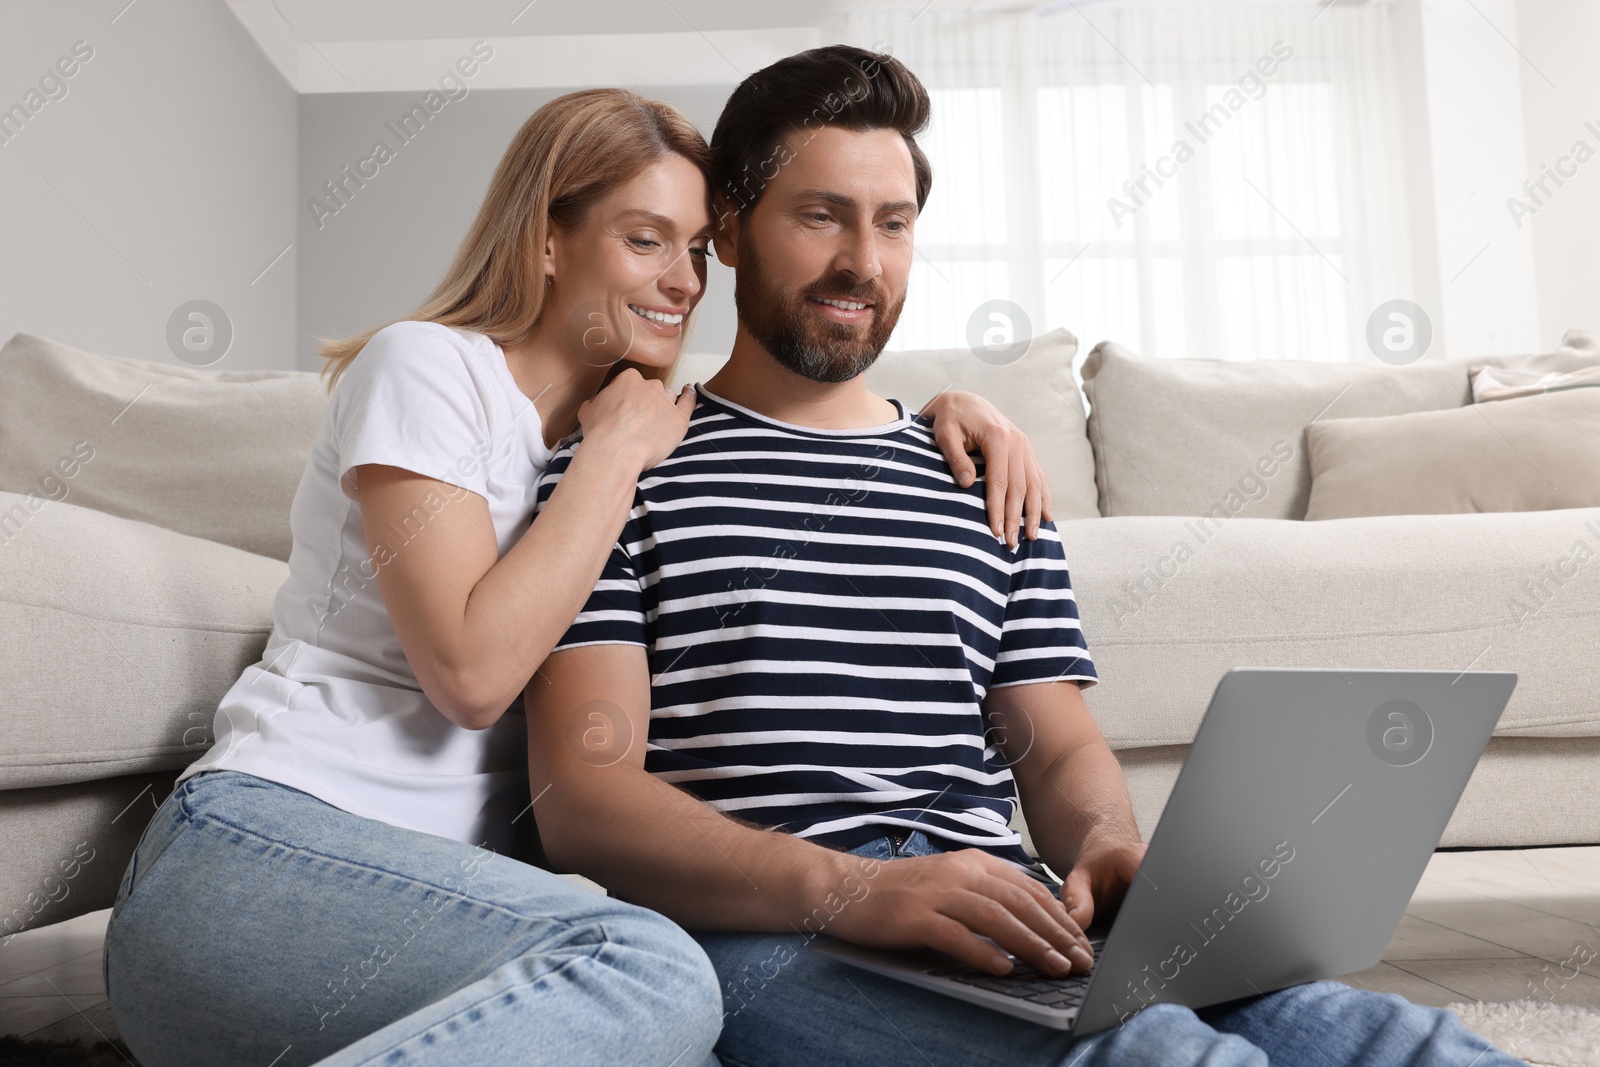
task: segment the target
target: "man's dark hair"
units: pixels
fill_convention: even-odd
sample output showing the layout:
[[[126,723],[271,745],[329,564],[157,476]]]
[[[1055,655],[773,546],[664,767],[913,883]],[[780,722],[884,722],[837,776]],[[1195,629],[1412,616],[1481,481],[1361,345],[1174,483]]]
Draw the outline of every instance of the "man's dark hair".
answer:
[[[931,110],[928,94],[921,81],[896,58],[847,45],[829,45],[789,56],[745,78],[732,93],[721,114],[711,139],[714,191],[724,194],[741,217],[752,209],[775,174],[819,130],[830,123],[857,132],[894,128],[902,134],[914,163],[918,210],[924,206],[932,181],[931,166],[913,137],[927,126]]]

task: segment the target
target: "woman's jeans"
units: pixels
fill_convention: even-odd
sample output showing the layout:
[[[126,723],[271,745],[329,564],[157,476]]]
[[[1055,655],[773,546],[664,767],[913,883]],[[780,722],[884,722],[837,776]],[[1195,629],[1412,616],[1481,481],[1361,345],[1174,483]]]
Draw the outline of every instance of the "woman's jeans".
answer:
[[[1069,1035],[868,972],[811,950],[833,916],[853,905],[844,888],[795,934],[736,934],[691,930],[710,956],[723,982],[724,1029],[715,1050],[725,1067],[814,1067],[818,1065],[909,1065],[913,1067],[1185,1067],[1266,1067],[1267,1063],[1318,1067],[1435,1067],[1500,1067],[1522,1063],[1469,1032],[1449,1010],[1414,1005],[1396,995],[1363,991],[1335,981],[1320,981],[1195,1011],[1169,1002],[1148,1007],[1122,1025],[1073,1041]],[[916,831],[901,843],[882,837],[852,851],[888,861],[942,850]]]
[[[555,874],[465,843],[349,814],[301,791],[237,771],[207,771],[179,784],[147,827],[115,897],[105,947],[105,977],[116,1025],[143,1067],[351,1065],[628,1064],[693,1067],[709,1063],[722,1014],[716,975],[694,941],[661,915],[581,888]]]

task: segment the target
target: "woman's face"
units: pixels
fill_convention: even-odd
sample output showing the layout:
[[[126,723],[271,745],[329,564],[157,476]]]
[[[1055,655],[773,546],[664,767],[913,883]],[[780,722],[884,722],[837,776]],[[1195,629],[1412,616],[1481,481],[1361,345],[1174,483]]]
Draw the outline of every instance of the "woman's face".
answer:
[[[623,358],[642,365],[667,366],[678,358],[687,317],[703,294],[711,226],[706,182],[697,167],[682,156],[669,154],[594,204],[579,227],[569,232],[553,227],[544,267],[553,280],[543,319],[559,330],[565,347],[591,366],[608,366]]]

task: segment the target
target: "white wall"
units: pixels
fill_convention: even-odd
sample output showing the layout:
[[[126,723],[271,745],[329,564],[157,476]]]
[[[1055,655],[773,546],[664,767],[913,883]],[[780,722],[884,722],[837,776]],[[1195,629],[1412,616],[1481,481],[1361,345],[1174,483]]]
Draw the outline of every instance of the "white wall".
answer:
[[[1510,226],[1503,199],[1522,182],[1526,168],[1517,32],[1517,0],[1421,0],[1421,34],[1440,300],[1439,321],[1435,322],[1435,347],[1443,357],[1534,351],[1540,347],[1533,246],[1529,230]]]
[[[1531,233],[1537,283],[1540,348],[1553,347],[1566,329],[1578,326],[1600,331],[1600,61],[1600,4],[1592,0],[1521,0],[1517,21],[1517,45],[1528,58],[1520,66],[1528,180],[1542,176],[1544,166],[1577,172],[1558,186],[1548,178],[1544,187],[1552,192],[1523,225]],[[1578,166],[1574,146],[1580,140],[1594,156]]]
[[[0,340],[22,330],[90,350],[177,364],[166,340],[167,319],[178,305],[199,297],[219,304],[233,322],[234,342],[217,369],[285,368],[294,366],[294,251],[267,267],[295,238],[295,95],[227,8],[210,0],[146,0],[125,8],[127,0],[64,3],[33,1],[0,4],[0,110],[18,103],[78,40],[94,52],[66,83],[66,96],[46,102],[0,149]]]
[[[1600,329],[1600,67],[1592,60],[1600,41],[1600,3],[1580,0],[1400,0],[1396,20],[1396,43],[1407,97],[1399,102],[1413,135],[1407,158],[1412,241],[1423,306],[1435,315],[1437,355],[1547,351],[1572,327]],[[1580,166],[1575,159],[1578,141],[1594,156]],[[1546,176],[1546,167],[1566,170],[1560,186]],[[1523,185],[1544,177],[1545,187],[1529,192]]]

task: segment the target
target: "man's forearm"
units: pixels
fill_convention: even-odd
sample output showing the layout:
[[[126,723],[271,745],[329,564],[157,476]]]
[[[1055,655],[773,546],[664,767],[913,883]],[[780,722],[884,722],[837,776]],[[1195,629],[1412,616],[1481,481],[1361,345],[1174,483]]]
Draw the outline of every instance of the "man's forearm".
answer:
[[[686,927],[754,931],[796,931],[833,894],[845,897],[864,874],[867,861],[794,836],[738,823],[699,799],[635,767],[585,768],[580,781],[557,781],[535,806],[547,854],[556,865],[600,882],[622,899],[659,911]]]
[[[1102,739],[1084,742],[1064,753],[1033,782],[1019,781],[1019,794],[1032,837],[1042,859],[1063,879],[1076,864],[1081,854],[1101,846],[1138,843],[1140,838],[1122,771],[1108,745]]]

